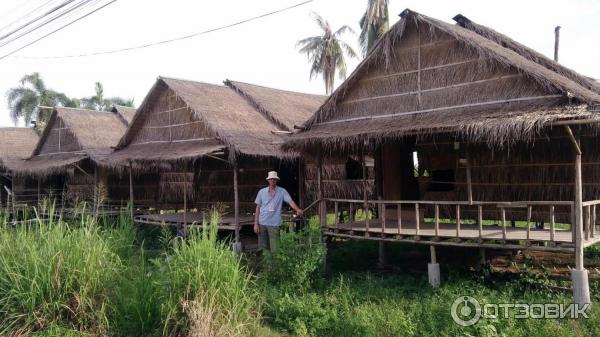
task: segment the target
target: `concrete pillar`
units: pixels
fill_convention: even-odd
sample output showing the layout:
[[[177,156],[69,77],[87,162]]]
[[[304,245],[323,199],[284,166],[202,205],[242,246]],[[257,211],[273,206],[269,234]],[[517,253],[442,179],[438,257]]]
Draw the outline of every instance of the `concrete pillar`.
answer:
[[[431,259],[431,263],[428,264],[428,280],[431,286],[435,288],[439,287],[440,283],[440,269],[439,265],[436,260],[436,253],[435,246],[430,246]]]
[[[574,303],[581,306],[591,303],[589,286],[588,275],[588,270],[585,269],[581,270],[577,270],[573,269],[571,272],[573,287],[573,291]]]
[[[242,254],[243,250],[243,246],[241,241],[238,241],[233,243],[233,248],[234,254],[238,256]]]

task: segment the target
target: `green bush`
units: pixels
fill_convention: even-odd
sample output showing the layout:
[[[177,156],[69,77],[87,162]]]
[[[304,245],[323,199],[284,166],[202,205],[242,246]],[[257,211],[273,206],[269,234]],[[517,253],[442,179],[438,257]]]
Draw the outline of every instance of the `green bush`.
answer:
[[[262,272],[259,276],[270,285],[278,287],[287,291],[297,292],[305,290],[310,287],[315,275],[321,270],[325,256],[325,248],[320,242],[319,231],[318,227],[310,225],[306,230],[298,232],[294,232],[290,230],[282,229],[280,235],[280,242],[277,250],[274,254],[266,251],[262,263]]]

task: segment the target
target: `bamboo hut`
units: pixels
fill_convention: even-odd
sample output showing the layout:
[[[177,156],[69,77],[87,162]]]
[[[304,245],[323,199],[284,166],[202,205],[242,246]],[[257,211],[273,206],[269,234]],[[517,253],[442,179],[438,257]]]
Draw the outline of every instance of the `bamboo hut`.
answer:
[[[0,205],[4,205],[8,206],[10,194],[20,196],[20,200],[12,200],[20,203],[30,201],[37,197],[37,180],[24,179],[13,174],[14,167],[23,159],[31,155],[36,145],[39,137],[33,128],[10,127],[0,128]]]
[[[573,273],[575,299],[578,304],[588,301],[587,274],[583,267],[582,248],[598,242],[596,208],[600,201],[600,149],[597,145],[597,132],[600,119],[600,86],[594,81],[489,28],[477,24],[461,15],[455,17],[456,24],[450,24],[406,9],[401,15],[401,20],[384,35],[351,75],[328,99],[297,133],[284,144],[284,148],[306,154],[327,156],[340,151],[374,151],[377,199],[345,200],[321,197],[321,222],[325,235],[344,238],[410,242],[431,245],[430,283],[439,284],[439,266],[436,262],[435,247],[439,245],[507,249],[528,249],[575,252],[576,268]],[[343,204],[374,211],[362,221],[336,219],[335,223],[326,223],[326,210],[336,209]]]
[[[136,216],[136,222],[148,224],[172,224],[186,229],[188,225],[202,220],[202,210],[217,204],[224,208],[221,228],[235,230],[238,241],[240,225],[253,223],[254,199],[258,190],[265,185],[265,173],[270,170],[278,170],[282,178],[281,185],[287,189],[294,198],[298,198],[301,191],[298,187],[299,171],[297,155],[279,150],[284,137],[293,130],[294,125],[306,120],[323,101],[323,97],[268,88],[235,81],[225,81],[225,86],[163,77],[159,77],[139,108],[117,149],[110,157],[109,163],[115,167],[129,167],[132,177],[142,174],[154,174],[156,178],[155,193],[151,196],[133,183],[131,187],[131,201],[137,204],[138,199],[154,199],[155,208],[166,210],[183,210],[183,213],[144,215]]]
[[[64,205],[72,205],[84,202],[97,206],[101,204],[107,206],[114,202],[120,204],[122,200],[127,200],[127,191],[128,181],[117,174],[104,169],[97,164],[106,159],[125,131],[126,127],[126,120],[118,113],[59,107],[55,107],[47,124],[30,156],[14,165],[14,174],[23,177],[34,178],[38,180],[38,195],[48,195],[59,200]],[[120,189],[125,191],[124,198],[119,195]]]

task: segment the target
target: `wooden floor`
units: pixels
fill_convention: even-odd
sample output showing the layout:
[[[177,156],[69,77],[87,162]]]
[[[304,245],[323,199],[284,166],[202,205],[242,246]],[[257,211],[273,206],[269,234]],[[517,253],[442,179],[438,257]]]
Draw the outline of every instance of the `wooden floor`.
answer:
[[[400,230],[395,225],[391,226],[388,222],[384,231],[379,220],[370,220],[368,234],[364,221],[354,222],[328,226],[326,235],[352,238],[391,241],[406,241],[411,242],[424,241],[423,244],[433,240],[436,245],[450,245],[479,246],[483,247],[493,245],[504,246],[504,248],[517,249],[522,246],[534,249],[539,245],[541,250],[572,250],[573,246],[572,234],[570,230],[555,229],[554,239],[552,242],[550,230],[547,224],[545,229],[534,229],[533,224],[528,237],[526,228],[506,226],[506,241],[504,241],[502,227],[497,225],[483,225],[481,237],[479,235],[479,227],[474,224],[461,224],[459,234],[457,232],[455,223],[440,223],[438,232],[436,236],[434,223],[428,222],[420,223],[418,236],[414,222],[403,223]],[[600,241],[600,234],[596,233],[595,237],[591,237],[584,241],[584,246],[589,246]],[[556,246],[556,249],[548,248],[547,242],[551,242],[550,247]],[[460,243],[464,240],[471,241]]]
[[[174,213],[172,214],[147,214],[139,215],[134,217],[134,222],[141,224],[159,225],[168,226],[184,226],[184,213]],[[209,220],[208,218],[204,219],[204,215],[202,213],[194,212],[189,212],[185,214],[185,220],[188,226],[200,225],[201,226],[204,220]],[[222,217],[219,225],[219,229],[224,230],[235,230],[235,219],[231,215],[226,217]],[[254,220],[253,216],[240,216],[239,219],[241,226],[253,224]]]

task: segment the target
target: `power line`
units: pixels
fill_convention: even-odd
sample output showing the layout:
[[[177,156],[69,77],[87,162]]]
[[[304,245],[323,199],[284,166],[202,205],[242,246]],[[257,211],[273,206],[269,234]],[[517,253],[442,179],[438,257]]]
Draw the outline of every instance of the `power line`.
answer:
[[[266,13],[246,19],[229,24],[194,33],[187,35],[165,40],[145,44],[136,46],[110,50],[106,51],[93,52],[89,53],[58,56],[42,56],[36,57],[32,56],[30,57],[24,56],[20,58],[39,59],[55,59],[66,58],[85,57],[103,55],[142,49],[155,46],[179,41],[196,37],[202,35],[226,29],[260,19],[269,16],[281,13],[314,1],[315,0],[308,0],[290,6]],[[0,57],[0,60],[7,56],[7,55]]]
[[[8,33],[0,37],[0,41],[1,40],[13,34],[30,25],[59,10],[76,0],[68,0],[66,1],[65,1],[59,5],[54,7],[45,13],[31,20],[15,29]]]
[[[117,1],[118,0],[112,0],[104,5],[95,9],[92,11],[56,29],[42,36],[27,44],[0,57],[0,61],[1,60],[27,47],[53,34],[79,21],[104,8],[113,3]]]
[[[26,31],[21,33],[15,37],[7,41],[1,42],[2,38],[0,38],[0,48],[15,41],[53,22],[56,20],[66,16],[67,17],[72,13],[76,12],[80,9],[93,2],[98,2],[98,0],[83,0],[62,12],[51,18],[41,23],[36,26],[31,28]]]
[[[19,21],[23,20],[34,14],[34,13],[38,11],[50,3],[54,1],[55,0],[49,0],[45,2],[32,10],[24,15],[12,21],[4,26],[0,28],[0,32],[1,31],[11,26]]]

